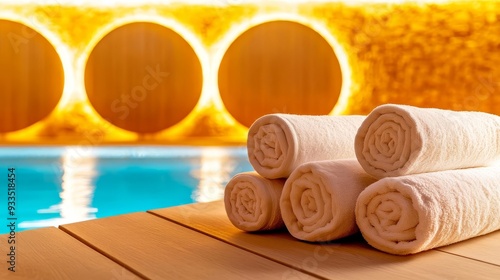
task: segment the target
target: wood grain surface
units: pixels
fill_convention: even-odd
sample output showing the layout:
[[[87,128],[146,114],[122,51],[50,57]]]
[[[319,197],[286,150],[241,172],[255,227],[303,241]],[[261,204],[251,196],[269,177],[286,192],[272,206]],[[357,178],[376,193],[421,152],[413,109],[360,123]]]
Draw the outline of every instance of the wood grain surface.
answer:
[[[286,275],[296,275],[302,279],[314,279],[313,277],[277,263],[240,249],[200,233],[170,222],[151,214],[145,213],[137,213],[113,217],[66,225],[62,226],[63,229],[105,255],[145,277],[149,279],[286,279]]]
[[[437,250],[450,253],[467,257],[500,266],[500,231],[498,231],[482,236],[478,237],[462,242],[457,243],[447,246],[435,249]]]
[[[27,26],[17,22],[0,19],[0,133],[15,131],[29,126],[45,118],[56,106],[62,95],[64,84],[64,74],[61,60],[54,48],[42,35]]]
[[[342,76],[339,62],[333,49],[323,37],[312,29],[299,23],[287,21],[272,21],[253,27],[242,34],[234,41],[226,52],[220,65],[218,76],[220,95],[228,111],[243,125],[249,126],[259,117],[265,114],[276,113],[317,114],[328,114],[336,104],[340,93],[342,82]]]
[[[154,133],[167,128],[177,123],[189,114],[197,103],[201,93],[202,83],[202,75],[201,64],[193,49],[181,35],[166,27],[154,23],[136,22],[121,26],[112,31],[99,41],[92,51],[87,62],[85,72],[85,86],[88,97],[92,105],[101,116],[120,128],[141,133]]]
[[[113,280],[123,279],[130,280],[138,280],[142,278],[97,252],[59,229],[53,228],[47,228],[18,232],[15,237],[15,253],[16,257],[15,272],[12,272],[7,269],[9,264],[6,263],[8,251],[7,246],[8,235],[0,235],[0,245],[1,260],[0,279],[59,280],[65,280],[69,279],[76,280],[100,279]]]
[[[353,237],[333,242],[320,244],[308,243],[296,240],[286,232],[277,232],[256,234],[243,232],[234,227],[227,218],[222,201],[210,203],[196,204],[150,211],[165,218],[207,234],[234,245],[296,268],[304,270],[317,276],[332,279],[386,279],[391,276],[397,279],[494,279],[500,275],[500,266],[488,264],[478,260],[471,259],[467,256],[459,256],[433,250],[409,256],[395,256],[378,251],[368,246],[360,236]]]

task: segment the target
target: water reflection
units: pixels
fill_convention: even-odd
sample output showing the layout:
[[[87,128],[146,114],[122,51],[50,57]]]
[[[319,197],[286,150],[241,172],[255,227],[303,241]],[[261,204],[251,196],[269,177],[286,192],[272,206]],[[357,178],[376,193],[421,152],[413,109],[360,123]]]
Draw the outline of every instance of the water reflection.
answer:
[[[62,189],[60,196],[62,200],[60,206],[60,212],[62,219],[69,222],[95,218],[96,208],[91,208],[93,194],[95,188],[94,181],[97,175],[96,166],[97,160],[95,156],[91,155],[84,157],[74,152],[74,150],[70,150],[62,156],[62,162],[63,173],[62,178]]]
[[[246,149],[239,147],[234,148],[222,147],[80,147],[74,146],[54,149],[46,148],[27,150],[0,150],[0,159],[6,155],[10,156],[9,163],[19,167],[21,181],[19,194],[22,205],[19,228],[24,229],[51,226],[129,213],[169,207],[196,202],[207,202],[223,198],[225,184],[238,172],[249,171],[251,167],[246,157]]]
[[[94,181],[98,173],[96,169],[97,158],[89,150],[84,154],[77,148],[69,148],[64,151],[61,157],[61,162],[59,166],[61,169],[61,191],[59,195],[61,202],[46,209],[39,209],[36,213],[43,214],[59,214],[60,217],[35,221],[25,221],[20,224],[20,228],[26,228],[50,226],[56,226],[63,224],[87,220],[96,218],[95,214],[98,209],[91,207],[93,195],[95,187]]]
[[[217,200],[223,198],[225,186],[230,179],[237,163],[235,161],[228,153],[227,149],[215,148],[208,148],[203,150],[200,156],[200,168],[192,171],[191,175],[199,181],[196,189],[193,194],[193,200],[197,202],[207,202]]]

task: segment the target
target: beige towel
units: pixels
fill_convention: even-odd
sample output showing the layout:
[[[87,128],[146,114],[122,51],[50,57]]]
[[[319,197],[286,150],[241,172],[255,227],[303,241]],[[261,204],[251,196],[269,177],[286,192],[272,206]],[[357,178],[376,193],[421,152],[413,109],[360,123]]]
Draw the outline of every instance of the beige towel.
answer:
[[[356,207],[356,219],[361,232],[368,243],[379,250],[394,254],[402,255],[415,253],[460,241],[500,229],[500,167],[484,167],[419,174],[390,178],[385,178],[371,185],[360,194]]]
[[[235,175],[228,183],[225,189],[224,200],[226,212],[230,221],[238,228],[245,231],[262,231],[283,228],[284,226],[279,207],[279,200],[285,182],[282,178],[273,180],[264,178],[254,172],[247,172]]]
[[[461,112],[390,104],[380,106],[373,110],[360,127],[355,140],[356,155],[362,166],[368,173],[378,178],[461,168],[484,166],[500,157],[500,117],[482,112]]]
[[[366,173],[355,159],[349,160],[323,161],[306,163],[298,167],[286,181],[280,202],[280,206],[283,219],[288,230],[297,239],[308,241],[328,241],[344,237],[358,232],[354,211],[357,197],[362,190],[376,180]]]
[[[287,178],[296,167],[303,163],[312,161],[351,158],[355,158],[354,147],[354,138],[358,129],[365,117],[361,116],[311,116],[284,114],[270,114],[262,117],[255,121],[249,130],[247,145],[250,163],[259,174],[267,178]]]

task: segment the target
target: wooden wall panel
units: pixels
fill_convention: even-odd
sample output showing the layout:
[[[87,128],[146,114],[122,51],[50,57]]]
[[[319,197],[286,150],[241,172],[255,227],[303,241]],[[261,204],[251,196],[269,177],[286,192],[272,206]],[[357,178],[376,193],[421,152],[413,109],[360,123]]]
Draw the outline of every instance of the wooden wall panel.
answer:
[[[192,111],[200,96],[202,85],[202,71],[200,61],[191,46],[178,34],[172,30],[154,23],[136,22],[119,27],[108,34],[97,44],[90,55],[86,65],[85,74],[85,83],[87,94],[91,103],[100,115],[118,127],[131,131],[142,133],[153,133],[167,128],[179,122]]]
[[[285,21],[273,21],[256,26],[246,31],[235,40],[227,51],[222,60],[219,71],[219,88],[222,100],[230,113],[243,125],[250,126],[254,120],[263,115],[271,113],[324,114],[330,113],[337,101],[340,93],[342,81],[340,65],[333,49],[323,37],[311,28],[295,22]]]
[[[15,131],[29,126],[45,118],[56,106],[62,95],[64,84],[64,74],[61,61],[53,46],[40,34],[34,30],[20,23],[0,19],[0,133]]]

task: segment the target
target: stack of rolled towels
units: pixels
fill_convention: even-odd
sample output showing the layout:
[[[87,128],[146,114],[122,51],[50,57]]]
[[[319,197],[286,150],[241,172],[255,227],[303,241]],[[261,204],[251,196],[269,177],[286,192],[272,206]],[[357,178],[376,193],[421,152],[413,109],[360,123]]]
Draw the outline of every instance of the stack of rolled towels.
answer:
[[[255,171],[236,175],[227,183],[224,199],[227,215],[234,225],[244,231],[260,231],[285,228],[297,239],[313,242],[331,241],[360,232],[368,243],[381,251],[401,255],[412,254],[475,237],[500,229],[500,166],[496,164],[500,159],[500,117],[482,112],[469,112],[386,104],[376,108],[367,116],[308,116],[277,114],[263,116],[250,127],[247,142],[249,160]]]

